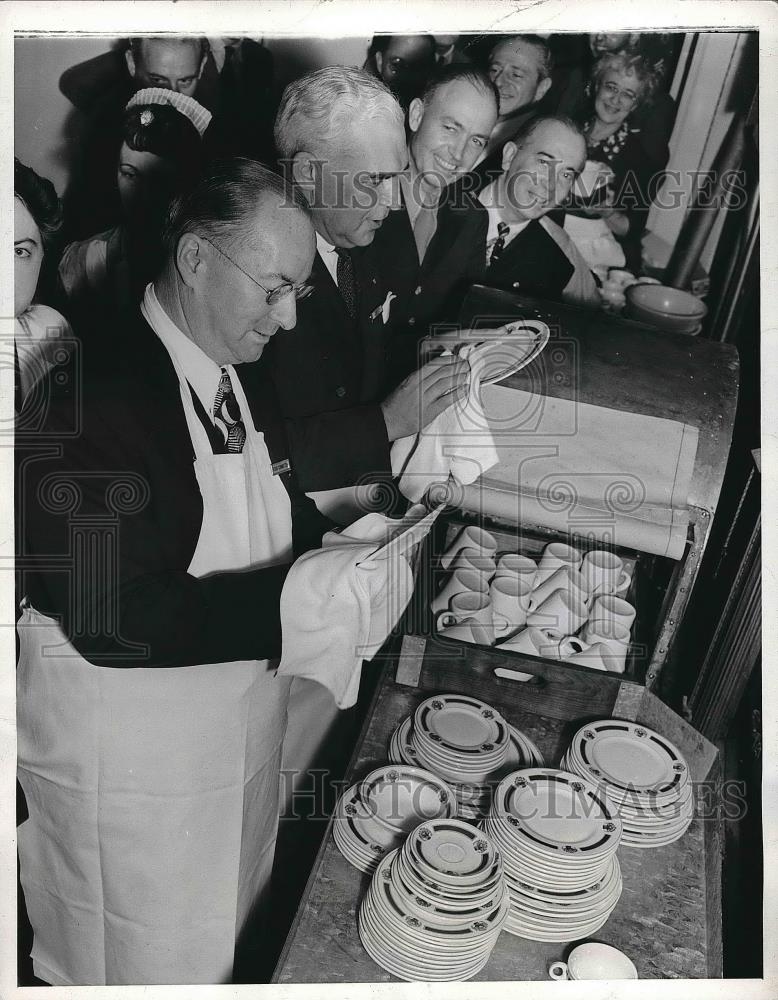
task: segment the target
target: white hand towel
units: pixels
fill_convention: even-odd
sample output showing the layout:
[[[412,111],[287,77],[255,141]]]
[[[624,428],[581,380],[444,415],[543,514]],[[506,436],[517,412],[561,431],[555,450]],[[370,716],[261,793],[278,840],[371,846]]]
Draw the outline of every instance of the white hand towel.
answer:
[[[461,402],[452,404],[416,435],[400,439],[393,444],[391,452],[392,469],[395,476],[400,476],[399,488],[403,495],[415,502],[419,501],[432,484],[447,485],[450,476],[459,484],[468,485],[497,463],[498,456],[481,401],[481,375],[488,355],[494,356],[495,345],[468,343],[458,351],[459,357],[468,360],[470,366],[468,395]]]
[[[423,507],[415,507],[401,520],[392,520],[380,514],[370,513],[339,533],[329,532],[324,536],[322,549],[308,552],[295,562],[287,577],[281,595],[282,654],[278,674],[307,677],[329,688],[339,709],[349,708],[357,701],[362,660],[372,658],[384,642],[410,601],[414,584],[410,560],[417,544],[430,529],[441,508],[428,514]]]

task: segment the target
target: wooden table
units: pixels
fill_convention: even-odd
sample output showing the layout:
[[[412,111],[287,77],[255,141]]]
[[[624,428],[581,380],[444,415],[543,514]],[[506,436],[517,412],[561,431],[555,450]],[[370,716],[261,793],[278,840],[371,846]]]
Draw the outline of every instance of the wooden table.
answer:
[[[605,926],[591,938],[609,943],[625,951],[633,959],[641,978],[701,978],[721,976],[720,931],[711,920],[710,880],[716,881],[716,873],[707,868],[703,823],[697,818],[684,836],[671,846],[649,850],[620,847],[618,854],[624,885],[621,897]],[[371,878],[351,866],[339,853],[332,840],[329,827],[272,981],[279,983],[315,983],[395,982],[394,978],[371,960],[361,945],[357,930],[357,908]],[[432,692],[395,684],[387,665],[350,767],[351,782],[387,762],[386,745],[395,726]],[[486,968],[474,978],[480,981],[545,980],[549,963],[565,957],[570,945],[533,942],[502,932]],[[549,766],[555,766],[582,720],[551,719],[517,708],[516,688],[501,682],[508,695],[500,699],[494,686],[488,700],[539,746]],[[473,678],[473,693],[478,694],[478,678]],[[710,866],[711,844],[706,855]],[[714,892],[713,905],[720,905]]]

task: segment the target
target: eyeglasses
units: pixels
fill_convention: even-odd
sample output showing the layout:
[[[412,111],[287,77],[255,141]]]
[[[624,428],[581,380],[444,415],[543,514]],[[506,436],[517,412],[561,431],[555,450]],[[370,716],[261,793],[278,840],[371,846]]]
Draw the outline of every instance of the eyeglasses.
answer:
[[[612,99],[618,100],[619,104],[623,106],[630,107],[637,101],[637,96],[634,92],[621,90],[617,85],[611,82],[606,82],[601,85],[601,89]]]
[[[313,285],[308,283],[294,284],[290,282],[285,282],[272,289],[268,290],[219,246],[203,234],[196,234],[215,249],[243,274],[247,277],[266,294],[266,303],[271,306],[275,304],[290,294],[294,294],[297,301],[306,298],[315,290]]]

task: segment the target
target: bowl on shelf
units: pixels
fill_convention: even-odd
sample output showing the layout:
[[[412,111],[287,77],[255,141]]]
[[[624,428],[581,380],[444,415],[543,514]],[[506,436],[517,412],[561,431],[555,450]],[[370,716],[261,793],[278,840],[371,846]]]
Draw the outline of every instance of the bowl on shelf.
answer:
[[[700,299],[688,292],[661,284],[635,284],[627,288],[625,292],[626,304],[625,315],[629,318],[652,325],[664,331],[691,334],[699,332],[699,328],[707,312],[707,306]]]

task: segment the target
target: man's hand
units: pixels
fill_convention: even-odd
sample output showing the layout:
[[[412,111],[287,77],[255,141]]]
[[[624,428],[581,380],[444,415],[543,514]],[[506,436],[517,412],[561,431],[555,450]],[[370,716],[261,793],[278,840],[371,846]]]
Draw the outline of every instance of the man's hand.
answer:
[[[416,433],[427,425],[440,413],[451,405],[465,398],[468,390],[469,364],[453,356],[436,357],[405,379],[381,404],[389,441],[393,441]]]

